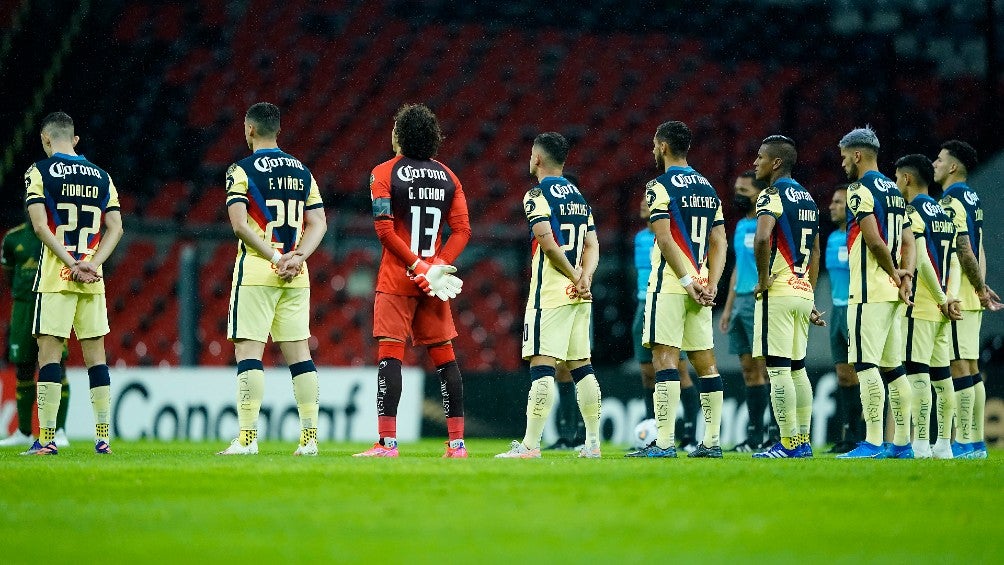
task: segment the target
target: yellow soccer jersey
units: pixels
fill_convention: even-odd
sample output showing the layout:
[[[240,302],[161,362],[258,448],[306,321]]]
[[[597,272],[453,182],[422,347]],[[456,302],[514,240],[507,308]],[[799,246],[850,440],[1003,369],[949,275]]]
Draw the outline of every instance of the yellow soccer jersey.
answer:
[[[263,149],[232,165],[227,172],[227,206],[240,202],[246,204],[248,223],[257,236],[268,242],[282,254],[295,249],[302,237],[304,211],[324,206],[316,182],[309,171],[299,160],[277,149]],[[238,242],[238,249],[232,282],[233,286],[309,287],[309,276],[306,264],[292,281],[286,282],[279,277],[277,269],[271,262],[271,257],[263,257],[242,242]]]
[[[575,185],[563,177],[545,177],[539,185],[525,194],[523,201],[524,209],[530,227],[539,222],[549,222],[553,236],[573,267],[581,267],[581,256],[587,232],[596,230],[591,209]],[[547,309],[589,301],[580,297],[573,283],[552,264],[531,232],[531,269],[530,292],[528,298],[528,309]]]
[[[983,245],[982,229],[983,217],[983,212],[978,198],[973,190],[963,183],[957,183],[945,189],[943,197],[940,203],[945,212],[952,218],[956,229],[956,235],[967,235],[975,257],[979,262]],[[983,309],[978,296],[974,288],[966,275],[960,271],[959,297],[963,310],[974,311]]]
[[[955,252],[955,242],[956,232],[953,222],[938,203],[928,195],[918,195],[907,208],[912,231],[918,243],[923,242],[923,246],[918,245],[916,249],[918,269],[915,273],[913,288],[913,306],[907,308],[906,315],[913,318],[938,322],[946,320],[938,306],[943,301],[947,286],[950,266]],[[930,261],[937,279],[937,288],[932,288],[926,278],[919,275],[919,267],[922,261]]]
[[[709,273],[707,265],[708,242],[712,228],[724,224],[721,202],[710,182],[691,167],[674,167],[669,168],[666,173],[649,182],[646,189],[646,201],[650,210],[650,222],[666,219],[670,221],[670,233],[675,244],[685,258],[688,273],[702,285],[707,285]],[[649,278],[648,292],[671,294],[687,294],[670,265],[663,256],[658,245],[654,245],[651,252],[652,270]]]
[[[861,233],[859,221],[871,214],[875,217],[879,233],[891,253],[894,265],[898,265],[901,257],[901,240],[903,227],[910,226],[905,214],[906,202],[895,183],[877,171],[870,171],[848,187],[847,200],[849,264],[850,272],[849,304],[899,301],[898,288],[868,249]]]
[[[761,193],[757,200],[756,216],[769,215],[777,219],[771,237],[770,275],[775,278],[768,290],[771,296],[796,296],[813,300],[814,294],[808,275],[811,255],[818,232],[818,209],[810,194],[799,184],[789,177],[780,179]]]
[[[55,153],[51,158],[35,163],[25,174],[25,206],[40,205],[45,206],[49,227],[70,255],[78,260],[90,261],[100,242],[105,212],[119,210],[119,202],[115,185],[108,174],[81,155],[70,155]],[[39,293],[68,292],[87,294],[102,294],[106,291],[103,279],[93,283],[81,283],[71,280],[70,269],[43,244],[41,263],[32,289]],[[97,274],[103,274],[100,266]]]

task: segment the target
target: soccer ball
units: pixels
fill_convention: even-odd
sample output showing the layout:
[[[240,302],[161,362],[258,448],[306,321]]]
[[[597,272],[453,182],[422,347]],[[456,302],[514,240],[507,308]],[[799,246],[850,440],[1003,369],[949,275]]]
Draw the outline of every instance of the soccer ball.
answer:
[[[634,448],[639,449],[646,447],[656,440],[657,434],[657,425],[655,419],[646,419],[637,424],[634,430],[632,445]]]

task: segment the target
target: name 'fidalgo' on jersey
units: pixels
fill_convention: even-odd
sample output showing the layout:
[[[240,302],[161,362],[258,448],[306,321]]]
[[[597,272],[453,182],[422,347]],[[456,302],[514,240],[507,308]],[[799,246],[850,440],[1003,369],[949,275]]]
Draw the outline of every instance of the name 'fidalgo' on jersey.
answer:
[[[257,150],[251,155],[230,166],[226,174],[227,205],[242,201],[247,207],[248,224],[256,234],[281,253],[286,253],[295,249],[302,235],[304,211],[323,207],[316,181],[308,169],[296,158],[276,148]],[[289,282],[283,281],[278,275],[277,268],[271,262],[271,257],[263,257],[255,250],[239,241],[237,257],[232,280],[234,286],[267,286],[300,288],[309,286],[309,277],[306,263],[300,273]]]
[[[898,288],[867,247],[861,234],[860,221],[869,215],[873,215],[880,235],[890,252],[894,265],[900,265],[902,229],[910,226],[906,213],[906,202],[895,183],[877,171],[868,171],[857,181],[848,185],[847,198],[848,239],[850,275],[849,304],[899,301]]]
[[[790,177],[780,179],[762,192],[757,201],[757,216],[770,215],[777,219],[771,237],[770,275],[775,278],[768,290],[771,296],[797,296],[813,299],[813,288],[808,278],[809,264],[818,232],[818,208],[808,191]]]
[[[580,267],[586,233],[596,229],[591,209],[577,187],[564,177],[544,177],[538,186],[526,193],[523,200],[524,210],[530,226],[543,221],[549,222],[554,239],[561,248],[572,267]],[[588,301],[579,296],[573,283],[551,263],[531,233],[532,248],[530,293],[528,299],[528,308],[546,309]]]
[[[649,223],[668,218],[672,238],[686,259],[688,274],[703,285],[708,283],[707,253],[711,230],[724,222],[720,199],[709,181],[691,167],[672,166],[655,180],[649,182],[646,189],[646,201],[651,212]],[[649,292],[672,294],[687,294],[657,244],[651,252],[652,268],[648,288]]]
[[[108,174],[81,155],[55,153],[48,159],[37,162],[25,174],[25,206],[40,203],[45,206],[49,228],[75,260],[90,261],[98,246],[105,213],[119,209],[118,195],[113,182]],[[68,267],[44,245],[41,262],[34,284],[34,292],[71,292],[87,294],[103,294],[105,289],[103,280],[86,284],[73,281]],[[103,274],[100,266],[97,274]]]

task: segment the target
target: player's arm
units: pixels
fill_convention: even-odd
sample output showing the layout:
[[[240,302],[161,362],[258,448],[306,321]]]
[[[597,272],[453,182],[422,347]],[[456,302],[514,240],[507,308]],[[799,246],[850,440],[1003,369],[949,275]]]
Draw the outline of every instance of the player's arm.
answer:
[[[723,223],[712,227],[709,236],[708,265],[709,271],[709,276],[706,294],[709,294],[709,299],[713,301],[717,292],[719,283],[724,270],[727,254],[728,245],[726,232]]]
[[[808,275],[810,284],[814,291],[817,284],[820,267],[820,259],[821,253],[818,232],[817,230],[817,235],[814,239],[813,249],[809,258],[808,269]],[[824,312],[818,311],[814,303],[810,315],[810,322],[814,325],[823,327],[827,325],[823,317]]]
[[[963,316],[961,310],[961,301],[958,297],[961,289],[961,281],[962,273],[957,252],[952,252],[949,264],[949,272],[948,285],[946,293],[947,297],[947,303],[945,308],[942,308],[942,313],[947,317],[954,320],[960,320]]]
[[[997,294],[986,282],[986,258],[983,246],[981,246],[979,262],[980,268],[980,272],[983,283],[983,292],[979,294],[981,305],[994,311],[1000,310],[1002,306],[1000,297]]]
[[[78,261],[71,256],[66,250],[63,244],[57,240],[54,233],[50,230],[44,204],[41,202],[33,202],[28,205],[27,209],[32,225],[33,231],[43,244],[62,262],[69,267],[73,267]]]
[[[250,248],[256,251],[260,256],[270,260],[276,265],[283,255],[271,245],[254,232],[248,222],[247,209],[246,203],[241,201],[236,201],[229,204],[228,209],[228,214],[233,231],[240,241]]]
[[[580,261],[581,273],[576,285],[578,291],[581,297],[587,299],[592,299],[591,288],[592,279],[598,265],[599,255],[599,244],[597,235],[595,230],[589,230],[586,234],[583,243],[583,248]]]
[[[738,268],[737,264],[733,269],[730,278],[726,301],[721,315],[719,319],[719,328],[722,333],[727,333],[736,294],[735,289],[737,281],[737,274]]]
[[[682,252],[672,238],[670,230],[670,222],[668,216],[651,221],[651,226],[655,236],[657,246],[662,256],[666,261],[675,276],[679,279],[680,283],[691,297],[699,303],[703,304],[704,287],[690,275],[687,265],[687,261]]]
[[[757,222],[754,237],[754,254],[757,271],[758,280],[755,292],[756,296],[768,289],[773,282],[773,277],[770,271],[771,237],[777,220],[771,213],[765,213],[757,215]]]
[[[99,244],[90,262],[95,269],[104,263],[110,256],[120,241],[124,233],[120,210],[115,210],[107,211],[104,215],[104,225],[105,229]]]
[[[550,223],[545,221],[538,221],[532,225],[532,231],[538,244],[545,255],[553,266],[573,283],[577,283],[582,271],[582,270],[575,267],[569,262],[565,254],[557,243],[551,230]]]
[[[323,206],[305,210],[303,221],[303,233],[296,249],[284,255],[277,266],[279,275],[285,281],[289,282],[301,272],[303,263],[315,251],[322,241],[327,229],[326,215]]]
[[[979,295],[984,294],[984,287],[983,270],[975,255],[974,251],[971,247],[969,237],[967,233],[958,233],[956,243],[956,252],[962,273],[964,274]]]
[[[896,272],[900,279],[899,288],[900,299],[908,305],[912,305],[911,297],[914,282],[913,278],[917,268],[917,249],[915,242],[914,233],[910,224],[909,217],[907,217],[907,224],[903,228],[900,236],[901,240],[900,256],[899,267]]]
[[[946,295],[942,288],[936,271],[928,253],[917,253],[917,258],[916,271],[920,282],[926,286],[933,294],[939,307],[944,305],[947,301]],[[916,248],[926,250],[927,243],[925,235],[916,237]]]
[[[898,274],[890,252],[879,232],[878,224],[874,214],[866,214],[858,218],[858,222],[863,240],[867,248],[881,268],[893,279],[895,284],[899,287],[900,279]]]
[[[450,228],[451,234],[440,250],[438,257],[447,264],[451,264],[457,259],[471,239],[472,234],[467,203],[459,180],[453,176],[456,188],[447,221]]]

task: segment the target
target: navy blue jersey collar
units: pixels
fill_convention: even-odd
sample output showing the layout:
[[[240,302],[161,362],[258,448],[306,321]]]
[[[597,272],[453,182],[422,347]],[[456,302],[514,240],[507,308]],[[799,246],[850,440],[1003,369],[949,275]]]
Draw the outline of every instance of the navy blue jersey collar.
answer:
[[[82,155],[71,155],[59,152],[53,153],[53,157],[58,157],[63,159],[76,160],[85,160],[85,157]]]
[[[669,172],[674,170],[683,171],[694,171],[693,167],[689,166],[674,166],[676,165],[669,167],[666,171],[666,173],[670,173]]]
[[[957,191],[963,191],[969,188],[965,182],[958,182],[946,187],[943,191],[943,195],[949,195],[949,193]]]
[[[278,148],[266,148],[255,150],[253,154],[255,154],[267,152],[282,152],[280,148],[276,147]]]

